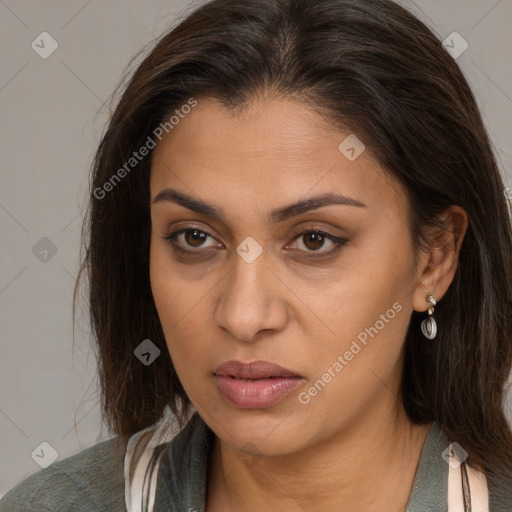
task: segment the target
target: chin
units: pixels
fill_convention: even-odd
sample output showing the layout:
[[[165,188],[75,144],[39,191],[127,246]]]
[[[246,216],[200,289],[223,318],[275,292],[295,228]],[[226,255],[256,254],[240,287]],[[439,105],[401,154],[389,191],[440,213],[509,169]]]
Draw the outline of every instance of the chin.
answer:
[[[284,455],[298,450],[298,441],[304,438],[304,429],[302,425],[307,422],[307,417],[300,420],[291,410],[284,407],[261,409],[239,409],[228,406],[217,408],[217,414],[203,416],[205,420],[220,439],[233,448],[252,455],[267,456],[273,456]]]

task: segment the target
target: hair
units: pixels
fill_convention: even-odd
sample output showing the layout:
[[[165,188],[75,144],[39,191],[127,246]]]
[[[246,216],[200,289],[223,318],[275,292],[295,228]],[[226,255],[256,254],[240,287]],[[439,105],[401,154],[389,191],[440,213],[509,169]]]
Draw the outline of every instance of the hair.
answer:
[[[433,341],[424,340],[419,325],[425,314],[413,312],[405,340],[402,398],[408,418],[418,424],[437,421],[452,441],[458,442],[469,454],[467,463],[504,482],[512,479],[512,434],[504,412],[505,387],[512,365],[511,325],[512,287],[512,231],[504,186],[476,100],[459,67],[431,30],[411,13],[390,0],[213,0],[197,8],[160,39],[128,79],[97,150],[92,171],[89,212],[83,227],[85,254],[79,275],[88,274],[91,324],[98,354],[103,414],[110,430],[124,437],[159,422],[168,406],[183,426],[190,402],[175,372],[153,299],[149,278],[150,216],[149,178],[151,155],[137,163],[135,168],[113,184],[112,177],[149,139],[170,114],[192,99],[214,98],[236,111],[259,95],[289,98],[305,103],[337,125],[356,133],[383,168],[403,186],[410,204],[410,233],[417,250],[428,246],[427,229],[441,226],[438,216],[453,204],[466,210],[469,225],[460,250],[458,267],[452,283],[435,310],[438,334]],[[162,353],[149,367],[134,357],[134,348],[149,338]]]

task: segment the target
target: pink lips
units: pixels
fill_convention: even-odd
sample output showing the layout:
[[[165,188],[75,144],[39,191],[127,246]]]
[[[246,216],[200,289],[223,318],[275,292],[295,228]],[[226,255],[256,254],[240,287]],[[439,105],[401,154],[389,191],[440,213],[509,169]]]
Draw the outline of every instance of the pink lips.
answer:
[[[302,382],[302,377],[278,365],[265,361],[257,361],[250,363],[244,363],[233,360],[222,364],[214,372],[214,377],[218,390],[230,404],[242,409],[253,409],[266,408],[272,406],[296,388]]]

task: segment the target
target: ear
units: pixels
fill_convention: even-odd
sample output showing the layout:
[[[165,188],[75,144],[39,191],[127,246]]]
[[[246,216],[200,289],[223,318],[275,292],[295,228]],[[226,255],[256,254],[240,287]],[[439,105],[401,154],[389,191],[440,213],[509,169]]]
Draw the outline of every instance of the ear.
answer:
[[[422,251],[418,265],[418,283],[413,298],[413,306],[415,311],[422,312],[427,310],[430,306],[426,299],[427,294],[431,293],[435,300],[439,301],[445,294],[453,280],[457,267],[460,250],[468,225],[467,215],[464,209],[458,206],[452,205],[438,217],[444,228],[431,228],[428,233],[430,248],[426,251]]]

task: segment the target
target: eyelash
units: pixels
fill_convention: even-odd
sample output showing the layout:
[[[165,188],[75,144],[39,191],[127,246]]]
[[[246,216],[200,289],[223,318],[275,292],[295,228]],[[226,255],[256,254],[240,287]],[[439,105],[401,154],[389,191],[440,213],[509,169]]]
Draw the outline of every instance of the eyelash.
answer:
[[[337,237],[328,233],[314,228],[312,228],[298,233],[292,240],[297,240],[302,236],[308,234],[317,234],[322,236],[326,239],[330,240],[336,244],[334,248],[328,251],[323,252],[310,250],[305,252],[312,253],[306,257],[319,258],[325,258],[333,255],[339,251],[348,241],[347,239]],[[190,250],[184,249],[176,243],[176,239],[180,234],[192,231],[196,231],[199,233],[204,234],[214,239],[215,237],[203,229],[192,227],[184,227],[186,228],[181,228],[163,237],[162,238],[168,241],[175,250],[188,255],[195,255],[200,256],[202,252],[204,255],[212,251],[209,250]]]

